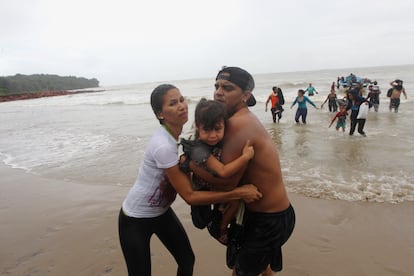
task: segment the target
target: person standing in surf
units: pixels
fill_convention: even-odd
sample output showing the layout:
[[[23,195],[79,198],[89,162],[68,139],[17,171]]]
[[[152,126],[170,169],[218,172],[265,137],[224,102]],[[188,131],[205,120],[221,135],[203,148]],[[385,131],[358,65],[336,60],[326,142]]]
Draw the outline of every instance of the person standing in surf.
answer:
[[[323,105],[328,101],[329,112],[337,112],[338,107],[337,102],[337,96],[335,92],[335,89],[331,89],[331,90],[324,102],[322,103],[321,108],[323,108]]]
[[[403,81],[398,79],[390,83],[391,87],[392,85],[390,96],[390,102],[389,107],[390,113],[394,108],[394,112],[397,113],[398,113],[400,102],[401,92],[404,96],[406,100],[407,99],[407,95],[404,87],[403,86]]]
[[[299,124],[299,120],[301,117],[303,125],[304,124],[306,124],[307,114],[307,106],[306,104],[307,102],[317,109],[320,109],[306,96],[304,96],[305,92],[304,90],[300,89],[298,91],[298,95],[295,99],[290,108],[292,109],[295,104],[297,103],[298,105],[297,112],[296,110],[295,120],[297,124]]]
[[[364,97],[360,96],[359,85],[355,86],[357,87],[351,89],[348,93],[348,103],[346,110],[351,110],[350,118],[351,122],[349,135],[352,136],[355,131],[357,125],[358,127],[358,133],[365,137],[366,135],[364,131],[364,127],[366,122],[366,118],[358,118],[359,111],[362,104],[368,104],[367,100]]]
[[[314,93],[319,94],[317,90],[312,86],[312,83],[309,83],[309,85],[306,89],[305,92],[308,92],[308,96],[310,96],[310,97],[314,95]]]
[[[272,88],[272,92],[269,96],[265,104],[265,112],[267,112],[268,107],[267,107],[269,102],[271,102],[271,109],[273,121],[275,123],[276,121],[279,122],[282,116],[282,113],[284,110],[282,106],[284,103],[284,99],[283,94],[280,88],[279,88],[275,86]]]

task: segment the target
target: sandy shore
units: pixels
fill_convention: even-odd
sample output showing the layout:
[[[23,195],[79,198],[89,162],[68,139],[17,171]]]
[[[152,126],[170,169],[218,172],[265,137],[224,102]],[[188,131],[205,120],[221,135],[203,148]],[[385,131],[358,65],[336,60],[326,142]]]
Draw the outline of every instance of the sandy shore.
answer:
[[[0,165],[0,275],[127,275],[117,236],[117,217],[120,205],[129,187],[91,185],[46,179]],[[414,271],[414,236],[413,232],[414,202],[399,204],[382,204],[321,200],[291,194],[290,197],[297,214],[297,225],[293,235],[284,248],[284,271],[279,275],[411,275]],[[187,206],[180,199],[173,206],[185,225],[191,240],[196,256],[195,275],[232,275],[225,265],[225,248],[208,236],[207,232],[196,229],[191,224]],[[155,237],[152,245],[153,275],[175,275],[176,268],[173,259]]]

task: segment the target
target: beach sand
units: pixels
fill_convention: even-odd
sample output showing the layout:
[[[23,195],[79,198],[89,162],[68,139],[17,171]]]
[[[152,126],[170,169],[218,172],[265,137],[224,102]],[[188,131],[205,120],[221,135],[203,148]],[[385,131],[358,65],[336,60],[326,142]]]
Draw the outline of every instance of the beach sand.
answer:
[[[126,269],[119,244],[117,230],[117,217],[121,203],[130,187],[90,185],[42,178],[19,170],[0,165],[0,275],[126,275]],[[297,222],[294,233],[283,249],[284,257],[284,270],[277,275],[412,275],[414,271],[414,236],[413,232],[414,202],[407,202],[399,204],[379,203],[349,202],[309,198],[294,194],[289,195],[296,212]],[[199,230],[192,226],[187,205],[179,198],[173,206],[188,232],[196,257],[195,275],[231,275],[231,271],[225,266],[225,248],[210,237],[206,231]],[[153,275],[176,275],[176,266],[171,256],[155,237],[152,241],[152,263]]]

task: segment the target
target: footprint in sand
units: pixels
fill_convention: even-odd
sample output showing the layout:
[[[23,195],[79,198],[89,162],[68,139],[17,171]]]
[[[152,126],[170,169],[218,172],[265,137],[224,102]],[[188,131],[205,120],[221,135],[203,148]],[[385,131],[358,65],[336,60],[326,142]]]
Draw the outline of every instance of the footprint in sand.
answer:
[[[16,267],[26,262],[35,257],[44,253],[45,252],[41,249],[40,249],[36,251],[20,257],[16,260]]]
[[[333,252],[335,248],[331,245],[331,241],[330,239],[326,237],[321,236],[319,237],[318,237],[313,240],[309,241],[305,241],[306,245],[307,244],[314,249],[315,249],[322,253],[328,253]]]

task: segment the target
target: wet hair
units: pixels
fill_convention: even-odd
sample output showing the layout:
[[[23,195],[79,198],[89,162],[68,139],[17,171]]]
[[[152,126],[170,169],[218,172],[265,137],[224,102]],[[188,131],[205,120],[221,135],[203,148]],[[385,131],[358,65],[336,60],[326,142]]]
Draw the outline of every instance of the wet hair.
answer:
[[[150,101],[152,109],[154,113],[157,117],[161,125],[162,123],[163,125],[163,119],[159,119],[158,116],[162,111],[164,99],[165,94],[170,90],[173,89],[177,89],[174,85],[168,84],[162,84],[158,86],[152,91]]]
[[[212,100],[208,100],[204,98],[202,98],[196,107],[195,112],[195,126],[199,128],[202,124],[204,130],[212,130],[223,120],[225,124],[228,117],[224,104],[220,102]],[[198,133],[196,133],[196,137],[198,137]]]
[[[273,85],[272,90],[273,92],[278,92],[278,87],[274,86]],[[275,90],[276,90],[277,91],[275,91]]]
[[[305,94],[305,91],[302,89],[300,89],[297,91],[303,95]]]

